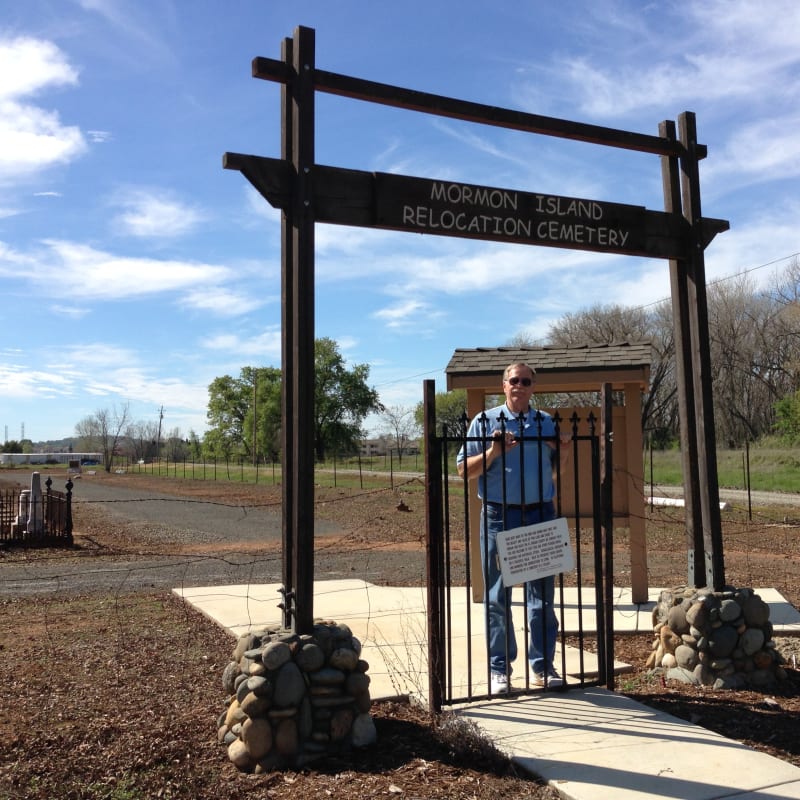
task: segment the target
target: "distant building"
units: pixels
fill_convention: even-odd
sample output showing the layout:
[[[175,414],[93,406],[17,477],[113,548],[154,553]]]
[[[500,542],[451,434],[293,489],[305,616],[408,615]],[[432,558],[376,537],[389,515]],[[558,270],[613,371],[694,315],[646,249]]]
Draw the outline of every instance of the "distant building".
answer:
[[[361,442],[360,453],[361,457],[367,457],[388,456],[391,450],[396,454],[398,449],[391,437],[381,436],[381,437],[370,439],[366,439]],[[414,440],[407,443],[403,450],[403,455],[415,455],[421,452],[420,444],[420,440]]]
[[[95,452],[77,453],[60,452],[56,453],[0,453],[0,466],[32,465],[30,466],[68,464],[74,460],[78,460],[82,463],[90,462],[94,464],[101,464],[103,460],[102,454]]]

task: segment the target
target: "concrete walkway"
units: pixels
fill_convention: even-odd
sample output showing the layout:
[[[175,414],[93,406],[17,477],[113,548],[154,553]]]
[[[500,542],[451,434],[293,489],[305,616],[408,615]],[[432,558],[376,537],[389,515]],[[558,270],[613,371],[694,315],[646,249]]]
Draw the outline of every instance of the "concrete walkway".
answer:
[[[476,722],[492,741],[524,768],[539,775],[556,787],[563,797],[578,800],[639,800],[643,798],[769,800],[800,798],[800,769],[706,730],[650,708],[608,690],[596,687],[480,701],[454,707],[456,712]],[[315,615],[347,624],[363,644],[362,656],[370,665],[372,699],[410,695],[427,702],[426,605],[423,588],[380,587],[357,580],[320,582],[315,585]],[[280,624],[278,584],[182,588],[173,591],[234,635]],[[465,591],[454,589],[450,598],[452,623],[454,697],[487,694],[481,605],[472,603]],[[615,592],[614,623],[616,632],[651,632],[651,612],[661,589],[650,589],[650,603],[633,605],[627,588]],[[768,604],[776,635],[800,634],[800,614],[774,589],[758,589],[758,593]],[[580,670],[591,673],[594,656],[567,648],[564,657],[568,682],[575,683]],[[578,597],[575,588],[566,590],[564,601],[564,631],[577,632]],[[583,589],[583,630],[594,630],[593,591]],[[472,618],[472,639],[467,643],[465,619]],[[515,623],[521,623],[522,608],[515,608]],[[623,674],[629,666],[617,663],[614,670]]]

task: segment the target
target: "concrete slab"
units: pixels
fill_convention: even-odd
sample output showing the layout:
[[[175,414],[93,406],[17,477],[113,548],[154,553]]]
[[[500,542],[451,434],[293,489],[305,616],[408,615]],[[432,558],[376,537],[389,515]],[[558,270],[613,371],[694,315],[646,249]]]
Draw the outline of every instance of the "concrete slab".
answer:
[[[411,695],[423,703],[428,703],[428,676],[425,590],[418,587],[381,587],[359,580],[319,581],[315,586],[315,615],[347,624],[362,644],[362,657],[370,664],[371,694],[374,699]],[[176,588],[174,592],[235,636],[281,623],[279,584]],[[450,595],[450,634],[452,645],[451,683],[454,698],[489,694],[482,604],[472,602],[464,587],[453,589]],[[569,683],[579,682],[578,675],[597,676],[598,665],[595,654],[568,647],[563,654],[557,650],[556,665],[566,664],[564,673]],[[578,596],[576,590],[571,590],[565,600],[565,631],[577,631]],[[524,641],[522,600],[514,603],[515,631],[519,642]],[[524,659],[518,658],[516,665],[517,673],[512,683],[524,684]],[[584,622],[584,631],[594,631],[594,611]],[[616,672],[629,671],[629,665],[617,661]]]
[[[371,692],[374,699],[397,696],[414,696],[426,703],[428,693],[426,615],[426,593],[422,587],[391,587],[377,586],[359,579],[316,582],[314,602],[315,615],[347,624],[363,644],[363,658],[370,664]],[[233,635],[281,624],[279,583],[185,588],[173,590]],[[482,604],[472,602],[470,593],[463,587],[454,587],[449,594],[450,614],[449,627],[453,654],[451,683],[454,697],[488,694]],[[638,604],[632,602],[630,588],[614,588],[614,629],[619,632],[652,632],[652,610],[661,591],[658,587],[650,590],[650,603]],[[577,633],[581,623],[586,633],[597,630],[593,589],[565,587],[563,604],[563,629],[568,635]],[[575,683],[581,673],[591,677],[597,674],[598,665],[594,654],[567,647],[563,654],[558,650],[556,660],[569,682]],[[773,589],[762,589],[758,592],[769,605],[776,632],[800,630],[800,614]],[[517,590],[512,606],[518,642],[523,642],[523,606],[521,591]],[[514,682],[524,684],[524,660],[517,660]],[[629,665],[616,661],[614,670],[619,673],[629,670]]]
[[[475,722],[499,748],[509,754],[519,766],[541,776],[559,790],[562,797],[579,800],[641,800],[656,798],[693,800],[800,800],[800,769],[701,728],[598,687],[566,692],[514,695],[454,707],[454,711]],[[426,592],[420,587],[379,587],[360,580],[320,581],[315,586],[315,615],[347,624],[363,644],[362,656],[369,662],[372,699],[409,694],[427,702]],[[279,584],[249,585],[184,588],[173,591],[234,635],[281,623]],[[475,695],[487,692],[482,604],[472,603],[465,590],[454,588],[450,596],[455,696],[471,687]],[[661,589],[650,589],[650,603],[633,604],[629,588],[614,590],[614,625],[618,632],[651,632],[651,613]],[[583,630],[594,631],[594,591],[570,588],[564,591],[564,630],[573,631],[578,627],[578,608],[583,602]],[[767,604],[778,634],[800,633],[800,614],[774,589],[758,589]],[[567,647],[564,656],[568,678],[592,667],[593,656]],[[521,627],[522,601],[514,609],[515,622]],[[616,664],[615,669],[621,672],[628,665]]]
[[[708,800],[733,797],[745,798],[796,797],[800,769],[707,730],[645,706],[619,694],[595,687],[561,694],[541,694],[513,700],[500,700],[460,707],[458,713],[475,722],[500,749],[512,755],[517,764],[547,780],[565,796],[585,800],[641,800],[645,798],[680,798],[684,800]]]

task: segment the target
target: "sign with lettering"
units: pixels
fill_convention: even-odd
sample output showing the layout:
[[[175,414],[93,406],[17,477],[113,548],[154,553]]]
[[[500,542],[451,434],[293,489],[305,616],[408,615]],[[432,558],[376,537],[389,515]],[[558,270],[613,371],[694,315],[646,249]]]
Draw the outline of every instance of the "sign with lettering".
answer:
[[[503,580],[506,586],[516,585],[547,576],[571,571],[574,564],[566,518],[560,517],[551,521],[511,529],[497,534],[497,543]]]
[[[376,223],[382,227],[432,234],[594,250],[615,251],[623,253],[644,251],[647,219],[644,207],[466,184],[382,173],[375,173]]]

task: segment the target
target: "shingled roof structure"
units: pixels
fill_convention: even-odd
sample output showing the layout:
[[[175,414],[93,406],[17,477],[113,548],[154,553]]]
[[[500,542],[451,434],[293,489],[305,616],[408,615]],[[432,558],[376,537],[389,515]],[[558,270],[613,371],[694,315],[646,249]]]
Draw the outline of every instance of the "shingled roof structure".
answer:
[[[536,392],[542,394],[600,392],[604,383],[624,395],[624,404],[613,409],[615,434],[613,452],[614,472],[619,478],[613,481],[613,505],[614,524],[629,528],[630,576],[633,602],[646,602],[648,598],[644,513],[641,406],[641,394],[648,391],[652,350],[650,341],[561,347],[509,347],[456,349],[446,369],[447,390],[466,389],[467,413],[471,417],[483,410],[487,396],[502,393],[502,373],[509,364],[523,361],[536,369]],[[480,508],[477,493],[470,494],[470,546],[474,553],[479,553],[479,532]],[[582,459],[580,467],[579,485],[582,507],[590,508],[592,480],[588,459]],[[573,474],[567,469],[563,474],[562,511],[565,517],[574,517]],[[474,597],[479,601],[483,588],[480,557],[472,560],[471,573]]]
[[[507,365],[518,361],[529,363],[537,372],[537,392],[596,391],[603,382],[611,383],[613,389],[621,389],[625,384],[638,383],[641,391],[648,391],[652,348],[650,341],[642,341],[563,347],[541,346],[456,349],[445,370],[448,389],[491,387],[499,388],[500,376]]]

